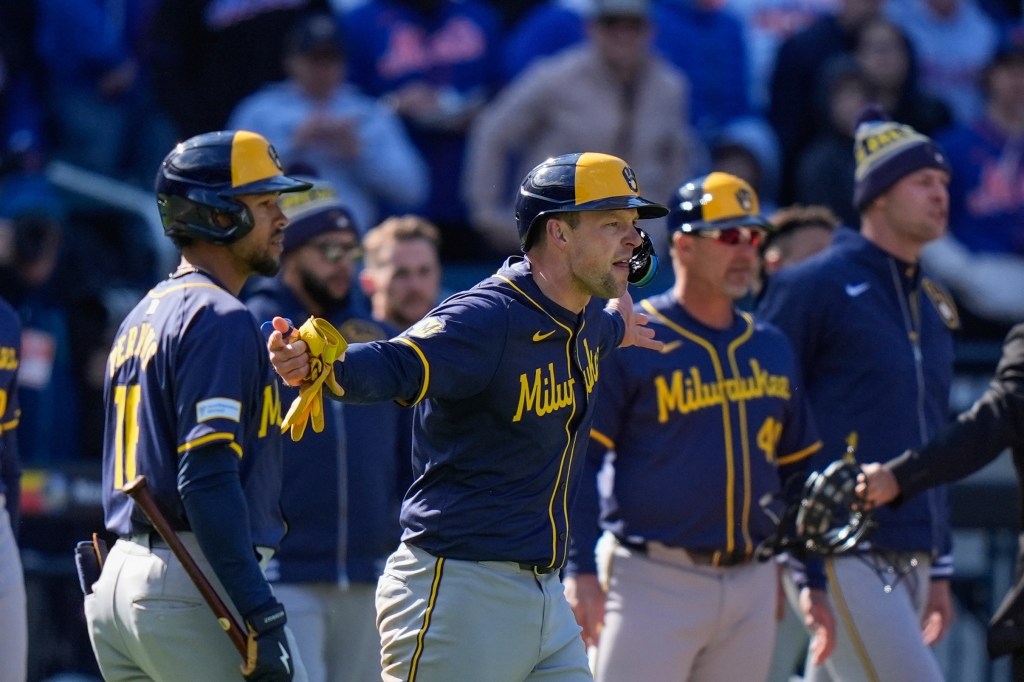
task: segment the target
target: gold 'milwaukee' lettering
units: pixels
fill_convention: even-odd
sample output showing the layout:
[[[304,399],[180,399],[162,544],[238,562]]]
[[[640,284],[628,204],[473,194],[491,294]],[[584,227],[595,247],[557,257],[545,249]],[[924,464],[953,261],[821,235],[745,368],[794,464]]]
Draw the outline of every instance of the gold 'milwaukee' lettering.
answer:
[[[556,382],[554,363],[549,363],[546,374],[542,374],[542,368],[535,369],[532,384],[527,373],[520,374],[520,393],[518,407],[512,421],[517,422],[521,420],[524,412],[533,412],[539,417],[574,404],[573,386],[576,380],[571,377],[562,382]]]
[[[138,357],[144,370],[148,362],[155,354],[157,350],[156,333],[149,322],[143,324],[131,327],[125,332],[119,336],[113,345],[108,358],[108,373],[112,378],[116,370],[133,357]]]
[[[4,346],[0,348],[0,370],[17,370],[19,362],[18,364],[17,348]]]
[[[264,387],[261,415],[261,422],[258,437],[262,438],[267,435],[269,427],[272,426],[279,428],[282,422],[282,414],[280,396],[276,383],[271,383]]]
[[[589,348],[589,344],[585,338],[583,342],[584,356],[587,364],[583,371],[583,376],[586,392],[589,396],[597,382],[599,373],[599,354],[600,346],[592,352]]]
[[[698,368],[692,366],[686,376],[682,369],[672,372],[670,380],[661,374],[654,379],[658,408],[658,421],[665,424],[671,413],[676,412],[684,415],[697,410],[720,405],[725,401],[734,403],[758,398],[771,397],[791,399],[789,378],[783,375],[774,375],[763,369],[755,359],[750,359],[751,375],[725,379],[721,381],[704,382]]]

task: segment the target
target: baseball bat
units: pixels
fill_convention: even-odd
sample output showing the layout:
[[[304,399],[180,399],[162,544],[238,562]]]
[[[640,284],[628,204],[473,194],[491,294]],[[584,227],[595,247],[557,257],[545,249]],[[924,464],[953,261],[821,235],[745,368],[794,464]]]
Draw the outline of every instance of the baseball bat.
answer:
[[[144,476],[140,475],[123,487],[122,491],[135,501],[180,562],[188,575],[197,588],[244,661],[247,657],[247,637],[239,624],[224,602],[217,593],[158,507]]]

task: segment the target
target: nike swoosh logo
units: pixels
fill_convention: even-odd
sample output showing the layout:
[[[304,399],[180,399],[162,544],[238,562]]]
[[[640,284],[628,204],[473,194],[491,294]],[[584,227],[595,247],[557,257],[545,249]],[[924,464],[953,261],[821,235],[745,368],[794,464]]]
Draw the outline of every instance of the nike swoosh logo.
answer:
[[[664,344],[662,348],[660,349],[660,353],[665,354],[669,353],[675,350],[681,346],[683,342],[680,340],[669,342]]]
[[[556,330],[553,330],[543,334],[540,330],[534,333],[532,338],[533,342],[538,342],[542,341],[546,339],[554,334]]]
[[[847,284],[845,287],[845,293],[852,298],[860,295],[867,291],[870,287],[870,282],[863,282],[859,284]]]

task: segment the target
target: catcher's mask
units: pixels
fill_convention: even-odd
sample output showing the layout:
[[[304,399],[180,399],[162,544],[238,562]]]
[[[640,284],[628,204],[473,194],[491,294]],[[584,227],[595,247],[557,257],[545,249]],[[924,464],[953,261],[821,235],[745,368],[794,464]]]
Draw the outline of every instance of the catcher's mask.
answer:
[[[531,247],[536,236],[537,226],[543,217],[553,213],[610,210],[635,207],[640,219],[658,218],[668,214],[668,208],[641,197],[635,172],[620,158],[606,154],[588,152],[568,154],[547,159],[529,172],[522,182],[515,206],[515,215],[521,248],[525,253]],[[658,263],[652,242],[643,230],[638,229],[643,242],[634,250],[630,263],[629,282],[638,286],[646,284],[654,277]]]
[[[823,556],[839,554],[849,551],[874,528],[873,511],[856,493],[856,484],[862,469],[849,450],[846,456],[829,464],[822,472],[814,471],[807,478],[800,489],[798,498],[789,494],[782,517],[776,517],[777,523],[776,532],[758,548],[758,558],[765,560],[778,553],[788,551],[800,556],[816,555]],[[773,496],[769,495],[761,503],[766,512],[774,516],[768,509]]]
[[[853,548],[873,526],[871,510],[864,504],[855,491],[857,479],[861,472],[861,466],[854,461],[842,459],[833,462],[821,473],[813,472],[804,484],[803,495],[795,520],[796,537],[803,543],[807,551],[817,554],[840,554]]]
[[[166,235],[170,237],[185,237],[218,244],[229,244],[245,236],[254,226],[253,217],[245,204],[236,198],[241,195],[310,190],[311,184],[284,175],[279,157],[273,147],[262,135],[247,131],[218,131],[195,136],[179,144],[165,157],[158,171],[155,184],[158,207]]]

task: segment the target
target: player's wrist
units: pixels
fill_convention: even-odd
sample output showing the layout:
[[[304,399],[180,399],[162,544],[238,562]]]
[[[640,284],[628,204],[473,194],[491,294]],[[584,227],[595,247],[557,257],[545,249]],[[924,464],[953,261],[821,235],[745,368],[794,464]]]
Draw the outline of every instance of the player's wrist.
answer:
[[[270,600],[250,612],[244,616],[245,623],[259,636],[283,626],[287,623],[287,617],[284,606],[274,598]]]

